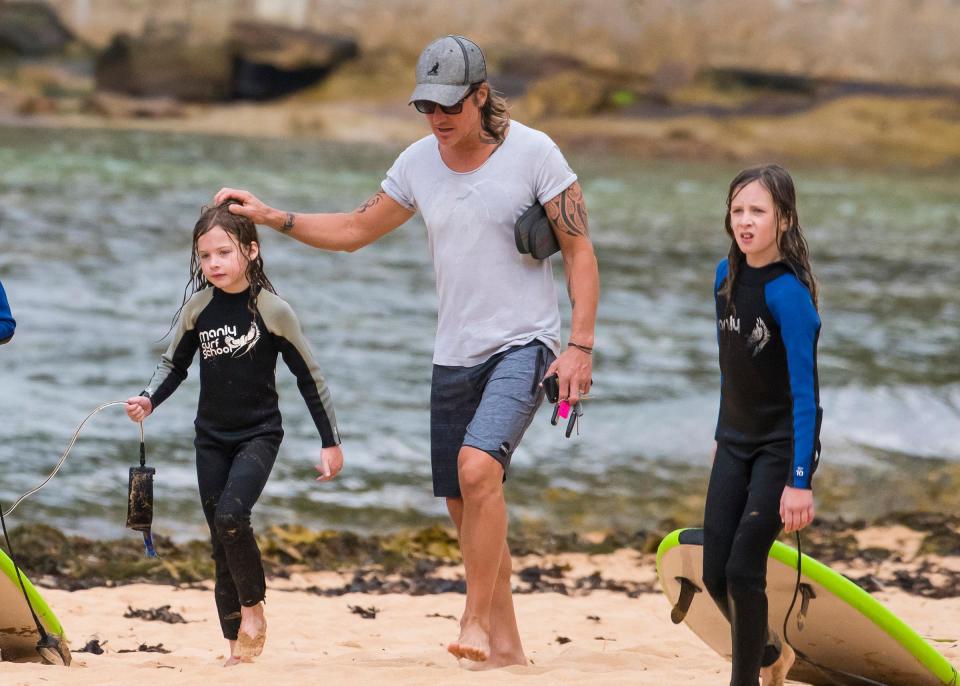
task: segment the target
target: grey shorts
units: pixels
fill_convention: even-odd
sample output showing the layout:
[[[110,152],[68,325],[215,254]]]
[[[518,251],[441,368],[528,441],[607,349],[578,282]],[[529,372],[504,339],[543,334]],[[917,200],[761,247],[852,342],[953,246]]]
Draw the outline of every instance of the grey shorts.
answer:
[[[529,344],[508,349],[473,367],[434,365],[431,395],[431,454],[434,494],[438,497],[461,497],[457,467],[459,450],[466,445],[486,452],[503,466],[505,480],[511,457],[544,397],[540,382],[555,357],[550,349],[538,340]]]

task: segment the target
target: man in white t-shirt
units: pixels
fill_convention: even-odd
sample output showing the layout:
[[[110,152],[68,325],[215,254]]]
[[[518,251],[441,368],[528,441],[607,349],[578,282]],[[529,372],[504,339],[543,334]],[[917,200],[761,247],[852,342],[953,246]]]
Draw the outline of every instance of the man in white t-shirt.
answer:
[[[573,404],[590,390],[595,319],[599,290],[598,268],[588,230],[586,209],[578,180],[549,136],[509,119],[505,101],[488,85],[484,55],[478,46],[462,36],[445,36],[427,46],[417,62],[417,84],[410,101],[425,117],[433,133],[409,146],[395,161],[377,193],[350,214],[296,214],[271,208],[246,191],[223,188],[214,201],[239,200],[231,209],[316,248],[352,251],[375,241],[420,212],[426,225],[436,274],[439,305],[431,398],[431,455],[435,496],[444,497],[459,534],[466,572],[467,594],[459,637],[447,649],[457,657],[496,667],[526,663],[512,602],[510,554],[507,543],[507,511],[502,487],[511,457],[543,397],[542,378],[557,373],[561,397]],[[566,348],[561,348],[559,311],[550,261],[518,252],[513,227],[522,213],[537,201],[544,206],[562,253],[572,307],[571,331]]]

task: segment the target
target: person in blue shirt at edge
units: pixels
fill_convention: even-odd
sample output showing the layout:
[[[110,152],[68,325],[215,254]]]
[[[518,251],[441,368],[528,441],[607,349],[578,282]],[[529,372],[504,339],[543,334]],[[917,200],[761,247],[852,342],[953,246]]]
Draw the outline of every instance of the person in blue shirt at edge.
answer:
[[[431,134],[410,145],[389,169],[379,191],[351,213],[297,214],[270,207],[245,190],[220,189],[214,202],[236,199],[242,203],[230,209],[314,247],[352,252],[386,235],[420,212],[426,226],[436,274],[439,307],[431,391],[431,462],[435,497],[442,497],[457,528],[465,565],[466,597],[458,638],[446,647],[451,654],[482,669],[527,663],[512,601],[510,552],[507,543],[507,512],[503,486],[513,454],[544,395],[540,381],[556,372],[560,398],[575,404],[590,388],[599,279],[581,186],[555,143],[547,135],[511,119],[504,99],[488,84],[485,58],[478,45],[463,36],[445,36],[430,43],[419,56],[411,103],[423,116]],[[550,261],[519,253],[514,236],[515,221],[537,201],[543,205],[560,246],[572,308],[571,330],[566,347],[561,347],[559,310]]]
[[[1,281],[0,283],[0,344],[8,343],[13,336],[16,328],[16,323],[13,316]]]
[[[774,164],[742,170],[731,182],[727,196],[726,233],[732,238],[728,257],[719,263],[714,284],[721,377],[721,395],[714,456],[704,512],[703,580],[713,600],[731,623],[732,651],[731,686],[782,685],[794,661],[795,653],[768,625],[766,574],[768,552],[781,530],[792,533],[810,524],[815,514],[811,480],[819,459],[820,408],[816,358],[820,321],[817,309],[817,285],[811,270],[807,245],[799,224],[794,183],[786,170]]]

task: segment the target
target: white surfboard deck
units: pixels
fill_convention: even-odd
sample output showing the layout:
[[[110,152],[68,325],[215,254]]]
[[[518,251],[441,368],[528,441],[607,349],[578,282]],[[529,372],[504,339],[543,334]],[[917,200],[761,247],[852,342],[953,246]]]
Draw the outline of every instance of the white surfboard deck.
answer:
[[[801,564],[801,586],[809,596],[801,625],[802,593],[798,597],[787,624],[788,637],[792,646],[818,664],[892,686],[939,686],[960,683],[957,670],[921,637],[886,608],[851,581],[804,554]],[[702,580],[702,529],[677,530],[666,537],[658,550],[657,567],[662,589],[671,605],[676,605],[681,594],[682,578],[689,580],[698,588],[682,621],[711,648],[729,660],[731,656],[730,625],[707,592]],[[797,551],[777,541],[772,548],[768,562],[767,588],[770,625],[779,636],[796,587]],[[819,686],[862,686],[864,682],[820,670],[798,657],[788,678]]]

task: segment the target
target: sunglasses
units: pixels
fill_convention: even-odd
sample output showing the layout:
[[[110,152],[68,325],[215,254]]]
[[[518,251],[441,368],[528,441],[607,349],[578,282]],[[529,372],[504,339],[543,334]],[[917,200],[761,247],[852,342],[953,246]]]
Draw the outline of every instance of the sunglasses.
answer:
[[[433,114],[438,106],[443,113],[449,115],[461,114],[465,100],[478,89],[472,86],[465,95],[457,102],[449,106],[445,106],[429,100],[417,100],[412,103],[417,111],[424,114]]]

